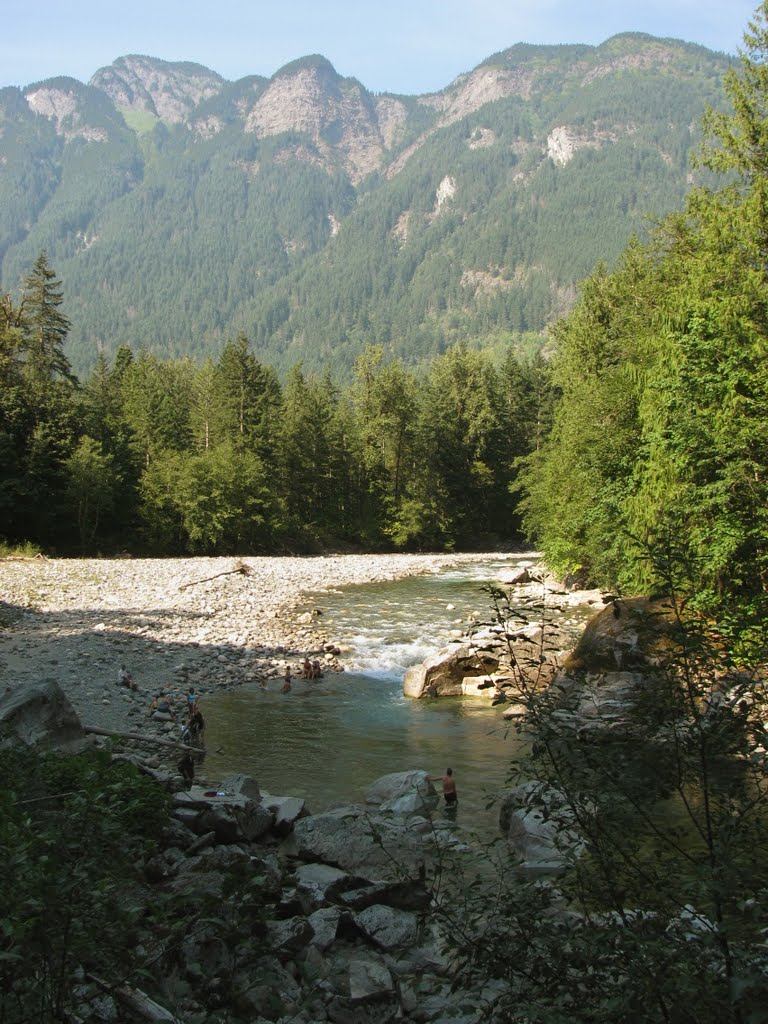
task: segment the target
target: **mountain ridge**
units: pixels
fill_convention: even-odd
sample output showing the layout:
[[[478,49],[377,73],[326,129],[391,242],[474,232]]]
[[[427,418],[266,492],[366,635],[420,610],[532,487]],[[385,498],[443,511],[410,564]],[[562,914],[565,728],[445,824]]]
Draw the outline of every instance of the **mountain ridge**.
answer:
[[[96,71],[87,85],[66,77],[0,91],[0,201],[0,253],[3,288],[11,290],[43,247],[62,276],[74,326],[69,340],[73,363],[80,369],[124,342],[151,347],[161,354],[201,357],[241,330],[254,339],[261,354],[282,368],[297,357],[314,368],[351,359],[368,338],[407,358],[422,358],[467,331],[479,343],[527,331],[539,332],[566,307],[591,257],[613,259],[647,212],[660,215],[676,205],[693,182],[687,159],[704,103],[720,101],[722,75],[733,61],[693,44],[624,32],[597,46],[518,44],[489,57],[436,93],[413,96],[370,92],[355,78],[342,75],[319,53],[290,61],[269,78],[253,75],[231,82],[202,65],[129,54]]]

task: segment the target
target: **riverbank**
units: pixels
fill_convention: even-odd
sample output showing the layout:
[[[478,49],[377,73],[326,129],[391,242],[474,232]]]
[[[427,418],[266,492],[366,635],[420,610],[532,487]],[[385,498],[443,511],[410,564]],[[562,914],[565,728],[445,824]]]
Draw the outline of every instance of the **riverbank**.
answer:
[[[345,638],[326,636],[321,617],[306,595],[347,586],[437,572],[450,565],[487,559],[487,554],[442,555],[338,555],[305,558],[291,557],[140,559],[41,559],[0,561],[0,684],[4,689],[47,677],[56,679],[86,725],[132,732],[146,724],[148,703],[160,689],[181,692],[191,685],[204,697],[221,690],[282,675],[286,663],[296,672],[305,653],[318,658],[329,671],[344,668],[336,654]],[[132,691],[118,685],[118,672],[123,663],[133,675],[139,690]]]

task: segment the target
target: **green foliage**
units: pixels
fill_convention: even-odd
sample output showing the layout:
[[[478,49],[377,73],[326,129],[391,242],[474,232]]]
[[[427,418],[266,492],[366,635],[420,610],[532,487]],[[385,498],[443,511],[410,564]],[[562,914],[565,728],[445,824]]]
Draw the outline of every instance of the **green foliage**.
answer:
[[[0,504],[7,509],[7,540],[36,540],[82,552],[136,546],[157,553],[247,553],[297,545],[304,550],[351,543],[369,547],[455,547],[515,536],[519,526],[511,491],[519,459],[537,446],[548,417],[549,391],[543,362],[522,365],[510,346],[499,370],[490,358],[461,345],[450,348],[421,374],[408,370],[400,360],[385,358],[383,347],[368,348],[358,360],[354,383],[343,392],[329,375],[307,375],[297,364],[282,387],[274,370],[257,361],[244,334],[225,346],[219,358],[196,366],[188,359],[162,361],[145,350],[119,349],[111,368],[103,355],[82,387],[70,374],[57,340],[67,323],[54,319],[61,294],[43,255],[38,269],[51,316],[46,345],[30,367],[29,340],[34,330],[29,305],[16,307],[8,296],[0,306],[0,369],[5,387],[0,394]]]
[[[105,453],[99,443],[85,434],[68,459],[66,465],[67,480],[66,493],[72,504],[83,551],[88,551],[97,535],[102,515],[113,508],[118,481],[111,456]]]
[[[44,1022],[64,1019],[71,1008],[73,975],[76,968],[91,969],[117,983],[133,970],[137,957],[134,936],[141,909],[131,897],[143,856],[151,850],[167,815],[167,799],[158,786],[140,776],[133,766],[113,764],[108,754],[88,754],[70,758],[5,748],[0,754],[5,785],[1,796],[0,839],[4,872],[0,911],[0,1019],[11,1024],[32,1019]]]
[[[121,113],[128,127],[133,131],[139,134],[143,134],[151,131],[157,123],[158,118],[150,112],[133,110],[126,108],[122,108],[118,107],[119,112]]]
[[[767,43],[764,6],[750,35],[740,71],[730,74],[725,85],[735,107],[732,115],[710,114],[705,125],[717,135],[706,143],[702,159],[711,169],[733,171],[739,178],[715,191],[700,189],[690,195],[683,214],[668,216],[645,246],[630,245],[615,273],[600,271],[585,284],[580,305],[555,331],[560,347],[553,376],[560,391],[552,435],[530,461],[524,475],[526,524],[556,569],[588,565],[593,581],[634,590],[650,585],[637,553],[646,541],[674,535],[687,547],[686,563],[695,567],[688,584],[704,607],[721,610],[734,600],[759,618],[766,596],[766,423],[768,419],[765,295],[766,205],[760,159],[766,84],[764,59]]]
[[[528,783],[520,807],[535,835],[552,835],[552,851],[565,865],[556,877],[511,872],[503,847],[485,850],[484,861],[500,871],[497,898],[489,904],[486,878],[452,877],[461,860],[451,861],[438,910],[445,916],[449,950],[460,958],[457,976],[481,979],[496,999],[488,1014],[491,1020],[615,1022],[660,1020],[718,1024],[765,1020],[764,995],[768,974],[763,932],[768,871],[762,852],[768,840],[768,790],[765,779],[766,693],[763,675],[768,651],[768,633],[737,613],[716,622],[682,604],[676,585],[688,576],[683,545],[646,550],[650,573],[667,599],[648,604],[635,644],[634,698],[621,700],[621,715],[581,717],[581,707],[611,683],[611,673],[586,654],[557,685],[543,690],[521,676],[513,681],[514,699],[526,709],[522,730],[530,740],[530,751],[513,763],[511,781]],[[521,614],[506,593],[496,590],[494,624],[513,646]],[[549,644],[546,613],[541,646]]]

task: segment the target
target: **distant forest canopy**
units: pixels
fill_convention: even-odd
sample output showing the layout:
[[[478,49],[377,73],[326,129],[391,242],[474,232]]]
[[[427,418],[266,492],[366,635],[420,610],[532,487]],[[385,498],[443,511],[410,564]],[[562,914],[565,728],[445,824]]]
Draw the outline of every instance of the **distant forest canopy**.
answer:
[[[126,56],[96,74],[88,86],[64,77],[0,92],[0,280],[14,294],[42,250],[66,284],[65,310],[72,323],[65,346],[70,365],[84,379],[103,353],[110,366],[121,346],[144,350],[163,361],[188,356],[199,362],[222,355],[226,344],[244,333],[256,358],[284,376],[299,361],[307,373],[329,372],[348,385],[356,358],[372,343],[410,367],[427,362],[459,341],[475,349],[518,350],[574,306],[578,283],[601,258],[612,266],[633,233],[644,237],[651,220],[680,207],[693,183],[708,180],[708,169],[691,170],[689,158],[706,104],[723,108],[722,78],[734,61],[695,45],[629,33],[592,46],[517,46],[493,56],[437,94],[426,97],[375,96],[320,57],[307,57],[282,68],[271,80],[254,76],[230,84],[201,66]]]
[[[43,252],[27,276],[19,304],[6,295],[0,309],[0,523],[5,543],[31,542],[61,554],[129,551],[160,554],[310,551],[347,545],[367,548],[445,549],[516,540],[519,527],[512,490],[519,460],[542,442],[549,402],[547,372],[539,359],[523,365],[510,352],[498,368],[488,356],[457,344],[417,374],[396,359],[385,362],[381,347],[368,347],[356,361],[352,383],[342,388],[328,375],[306,374],[298,363],[281,383],[274,369],[256,360],[244,335],[226,345],[219,357],[196,365],[190,358],[162,360],[144,350],[119,349],[111,364],[102,356],[82,386],[71,372],[63,347],[70,324],[62,312],[63,287]]]

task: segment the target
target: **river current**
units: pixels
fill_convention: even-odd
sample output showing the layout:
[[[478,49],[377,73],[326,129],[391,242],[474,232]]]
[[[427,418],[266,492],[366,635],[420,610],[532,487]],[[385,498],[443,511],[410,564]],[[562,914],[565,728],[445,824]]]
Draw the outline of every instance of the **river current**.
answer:
[[[356,586],[309,596],[307,604],[321,610],[323,632],[344,647],[345,672],[313,681],[294,679],[290,694],[280,693],[280,680],[272,680],[265,691],[255,684],[205,699],[207,755],[203,774],[212,782],[233,771],[251,774],[268,793],[306,797],[308,809],[315,813],[343,803],[364,802],[366,788],[381,775],[418,768],[440,777],[448,766],[454,769],[459,795],[459,819],[464,827],[485,831],[498,817],[492,801],[505,786],[511,761],[521,750],[521,740],[487,696],[415,700],[403,697],[403,672],[464,632],[471,619],[489,619],[492,610],[485,584],[497,584],[519,564],[531,565],[535,555],[496,556],[401,580]]]

